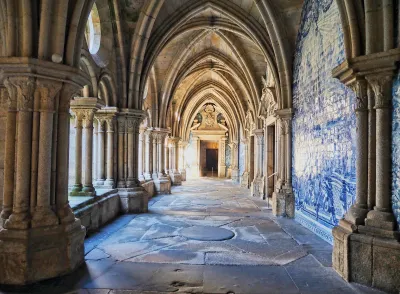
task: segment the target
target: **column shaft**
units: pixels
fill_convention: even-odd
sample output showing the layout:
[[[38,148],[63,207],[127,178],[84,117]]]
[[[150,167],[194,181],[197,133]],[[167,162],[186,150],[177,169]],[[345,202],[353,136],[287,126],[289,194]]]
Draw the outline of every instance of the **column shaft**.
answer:
[[[92,193],[94,192],[93,181],[93,116],[94,114],[95,113],[91,112],[86,114],[85,121],[85,181],[83,189],[84,192]]]
[[[82,114],[81,114],[77,112],[75,114],[75,126],[76,132],[75,137],[76,135],[75,144],[76,142],[75,155],[75,184],[72,190],[75,192],[78,192],[82,190],[82,118],[83,120]]]
[[[97,178],[97,185],[103,185],[105,180],[105,151],[104,133],[105,131],[105,123],[104,119],[98,119],[98,136],[97,134],[98,140],[98,145],[97,143],[98,151],[98,160],[97,173],[98,171]]]
[[[115,187],[114,186],[114,135],[114,119],[109,117],[106,121],[107,127],[107,177],[105,185],[109,186],[111,188]]]

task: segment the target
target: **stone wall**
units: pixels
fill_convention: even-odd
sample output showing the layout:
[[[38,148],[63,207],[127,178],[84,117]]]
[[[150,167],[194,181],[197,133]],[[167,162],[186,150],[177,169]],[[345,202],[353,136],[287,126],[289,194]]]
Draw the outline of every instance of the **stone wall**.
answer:
[[[293,124],[293,185],[295,196],[296,220],[328,241],[332,242],[331,230],[338,222],[353,202],[355,197],[355,162],[356,156],[355,149],[356,145],[355,136],[356,131],[354,107],[355,97],[352,91],[344,86],[338,81],[332,78],[332,69],[341,63],[345,59],[343,37],[338,9],[335,0],[306,0],[304,4],[296,48],[294,68],[293,103],[295,113]]]

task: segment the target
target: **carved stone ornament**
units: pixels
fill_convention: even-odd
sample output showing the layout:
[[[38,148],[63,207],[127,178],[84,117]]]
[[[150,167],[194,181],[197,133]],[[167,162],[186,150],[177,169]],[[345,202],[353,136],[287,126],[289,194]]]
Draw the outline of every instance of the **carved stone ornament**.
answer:
[[[275,89],[273,88],[268,87],[264,87],[262,91],[261,101],[260,102],[258,112],[258,117],[265,119],[271,116],[276,116],[276,111],[278,108],[278,106],[275,99]]]
[[[393,78],[392,75],[383,75],[385,76],[381,76],[371,77],[367,78],[368,81],[375,94],[375,107],[376,109],[385,108],[390,108],[391,106],[392,92],[391,94]]]
[[[255,128],[255,125],[253,121],[252,116],[250,111],[248,111],[246,115],[244,129],[245,127],[245,129],[249,134],[252,133]]]
[[[356,95],[357,101],[356,110],[360,111],[363,110],[367,110],[368,106],[368,99],[367,90],[368,86],[367,81],[363,79],[360,79],[355,81],[350,85],[349,86]]]

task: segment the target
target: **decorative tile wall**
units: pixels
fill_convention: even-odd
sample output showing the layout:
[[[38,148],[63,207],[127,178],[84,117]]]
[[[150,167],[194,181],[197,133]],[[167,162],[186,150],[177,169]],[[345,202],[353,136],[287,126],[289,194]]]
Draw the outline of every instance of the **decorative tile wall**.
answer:
[[[400,70],[394,80],[393,87],[393,109],[392,132],[393,137],[392,146],[392,169],[393,191],[392,196],[393,194],[392,204],[394,213],[397,219],[398,224],[400,224]]]
[[[355,97],[352,91],[331,77],[333,68],[340,64],[344,59],[344,51],[343,36],[338,9],[335,0],[305,0],[297,42],[294,66],[293,103],[295,114],[293,124],[293,164],[292,168],[296,210],[296,220],[329,242],[332,242],[331,229],[337,224],[354,200],[355,196],[355,161],[356,157],[355,146],[356,120],[354,110]]]

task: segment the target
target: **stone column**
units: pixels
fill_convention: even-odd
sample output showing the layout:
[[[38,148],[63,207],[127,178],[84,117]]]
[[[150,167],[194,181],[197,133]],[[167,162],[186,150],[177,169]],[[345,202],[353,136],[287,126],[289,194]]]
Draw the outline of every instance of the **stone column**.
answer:
[[[126,184],[128,188],[131,187],[135,187],[136,185],[134,171],[135,168],[134,163],[134,134],[136,126],[136,122],[131,117],[127,117],[127,134],[128,142],[127,149],[128,155],[127,153],[128,159],[128,175]]]
[[[192,168],[193,177],[197,178],[200,177],[200,141],[199,137],[192,136],[192,141],[195,157],[195,163]]]
[[[145,129],[141,128],[139,131],[139,136],[138,155],[138,178],[141,182],[145,181],[144,171],[145,151]]]
[[[152,151],[153,159],[152,157],[153,169],[153,173],[152,178],[155,179],[158,177],[158,161],[160,160],[158,156],[157,141],[158,143],[158,134],[156,133],[152,133],[152,144],[153,146]]]
[[[145,171],[144,176],[146,180],[151,180],[152,178],[152,160],[153,156],[152,151],[152,131],[149,129],[147,129],[144,133],[145,139],[144,137],[145,143],[145,154],[144,158],[145,162]]]
[[[124,116],[118,116],[118,182],[117,187],[120,188],[126,188],[125,170],[125,166],[124,145],[125,134],[126,124],[126,120]]]
[[[105,149],[105,140],[104,135],[106,128],[105,124],[105,120],[102,116],[97,118],[98,122],[98,132],[97,139],[98,137],[97,148],[98,152],[97,171],[97,178],[96,185],[101,187],[104,186],[105,178],[105,153],[104,155]]]
[[[233,181],[238,182],[239,180],[239,174],[238,155],[239,150],[238,147],[238,142],[236,141],[232,141],[231,146],[231,177]]]
[[[15,138],[16,134],[17,108],[17,93],[15,93],[15,88],[10,84],[9,80],[5,80],[5,85],[11,94],[6,93],[8,102],[8,107],[6,129],[5,145],[4,162],[4,177],[3,200],[3,205],[1,214],[2,224],[8,218],[12,212],[13,204],[14,185],[15,167],[15,145],[16,143]]]
[[[264,134],[264,130],[262,129],[258,129],[254,131],[255,139],[255,153],[254,164],[255,174],[253,182],[252,181],[251,192],[252,196],[257,197],[263,199],[264,193],[263,171],[262,170],[263,156],[262,152],[263,148]]]
[[[179,141],[179,171],[181,175],[182,179],[182,181],[186,181],[186,160],[185,156],[186,148],[188,143],[184,141],[180,140],[182,141]]]
[[[9,110],[16,113],[8,114],[5,161],[6,169],[11,168],[5,175],[5,199],[2,215],[4,222],[0,237],[0,283],[22,285],[44,279],[48,279],[72,271],[83,262],[84,253],[83,242],[85,232],[79,220],[75,219],[68,202],[68,151],[69,117],[68,110],[71,97],[80,87],[77,83],[86,84],[87,80],[69,67],[56,64],[38,63],[28,60],[15,59],[10,66],[2,65],[2,76],[9,93]],[[16,63],[19,71],[14,73]],[[23,71],[25,76],[17,76]],[[33,111],[37,112],[34,119]],[[28,65],[23,62],[33,62]],[[34,68],[35,74],[30,74]],[[46,76],[50,71],[52,76]],[[73,75],[74,81],[70,80]]]
[[[249,146],[248,147],[249,139],[247,138],[241,139],[244,146],[244,169],[245,169],[241,177],[241,186],[244,187],[248,188],[249,184],[249,154],[248,150]]]
[[[373,90],[369,85],[368,90],[368,200],[367,202],[369,211],[373,209],[375,205],[376,195],[376,119],[375,100],[375,96]]]
[[[170,144],[169,143],[169,138],[167,138],[164,142],[164,146],[163,151],[165,155],[165,172],[168,176],[172,171],[172,167],[171,164],[172,164],[171,160],[172,160]]]
[[[82,110],[75,110],[75,127],[76,131],[75,135],[76,137],[75,141],[76,145],[75,152],[75,183],[73,187],[72,188],[72,194],[78,193],[82,191],[82,137],[82,133],[83,121],[84,115]]]
[[[157,177],[154,183],[155,183],[156,193],[171,193],[171,183],[170,178],[166,175],[165,170],[165,140],[169,130],[161,129],[156,129],[155,131],[157,140],[156,141],[157,152],[157,156],[155,160],[159,160],[155,163],[158,163],[157,172]]]
[[[109,115],[111,116],[107,116],[106,120],[107,132],[107,178],[104,184],[106,187],[111,189],[114,188],[115,183],[114,178],[114,114]]]
[[[366,228],[360,228],[360,231],[381,237],[400,239],[399,232],[396,231],[396,221],[392,211],[391,203],[392,193],[391,188],[392,184],[390,175],[392,166],[391,151],[391,139],[392,135],[391,131],[392,103],[392,89],[393,71],[379,75],[366,77],[375,94],[376,124],[376,204],[373,210],[369,211],[365,222]],[[367,139],[365,144],[368,144]]]
[[[345,215],[345,220],[351,224],[356,226],[364,224],[365,218],[368,212],[367,198],[368,192],[368,107],[367,84],[366,80],[362,78],[354,81],[350,86],[357,96],[357,103],[355,111],[356,113],[357,135],[357,142],[356,146],[357,150],[356,167],[356,200]]]
[[[180,138],[175,137],[171,137],[169,140],[170,158],[170,173],[173,186],[174,185],[181,185],[182,183],[182,178],[178,168],[178,145]]]
[[[223,178],[226,177],[226,145],[227,137],[222,137],[219,142],[219,151],[220,155],[218,171],[218,176],[219,178]]]
[[[95,191],[93,185],[93,175],[92,177],[93,172],[92,167],[93,169],[93,128],[94,110],[90,110],[85,113],[84,125],[85,129],[85,167],[85,181],[84,186],[82,190],[84,192],[88,195],[94,195]]]

